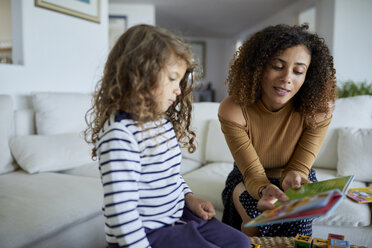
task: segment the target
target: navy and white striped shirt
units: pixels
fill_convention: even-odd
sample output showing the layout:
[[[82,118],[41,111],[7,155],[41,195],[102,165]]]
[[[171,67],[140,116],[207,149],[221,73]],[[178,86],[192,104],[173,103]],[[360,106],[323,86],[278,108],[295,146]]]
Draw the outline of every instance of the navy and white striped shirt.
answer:
[[[99,139],[96,145],[104,194],[104,202],[103,211],[105,218],[105,229],[107,242],[116,243],[122,247],[150,247],[143,227],[155,229],[176,222],[183,215],[184,196],[191,191],[180,174],[181,152],[171,122],[165,119],[155,122],[145,123],[141,129],[131,118],[129,114],[121,112],[107,120],[99,135]]]

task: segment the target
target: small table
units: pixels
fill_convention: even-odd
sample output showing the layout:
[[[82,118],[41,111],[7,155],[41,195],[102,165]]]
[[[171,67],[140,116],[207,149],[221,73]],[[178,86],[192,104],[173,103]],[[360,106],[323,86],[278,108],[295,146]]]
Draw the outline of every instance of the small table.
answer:
[[[294,247],[294,243],[295,239],[294,237],[250,237],[251,243],[257,244],[261,246],[261,248],[283,248]],[[351,248],[368,248],[364,246],[350,245]]]

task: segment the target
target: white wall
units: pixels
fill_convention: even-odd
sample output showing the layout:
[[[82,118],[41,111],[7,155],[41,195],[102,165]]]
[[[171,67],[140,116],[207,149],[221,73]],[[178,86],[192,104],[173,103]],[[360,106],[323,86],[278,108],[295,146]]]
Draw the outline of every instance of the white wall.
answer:
[[[334,56],[337,80],[340,82],[347,80],[362,81],[372,82],[372,30],[372,1],[368,0],[355,0],[351,1],[347,0],[336,0],[335,11],[334,47]]]
[[[338,83],[348,80],[372,82],[372,64],[371,60],[372,56],[372,51],[371,47],[372,41],[372,34],[371,30],[372,22],[372,1],[368,0],[309,0],[307,1],[299,1],[288,7],[284,10],[238,35],[234,40],[244,40],[253,33],[267,26],[282,23],[291,25],[298,24],[298,14],[303,11],[313,6],[316,6],[316,31],[320,36],[324,38],[334,58],[334,63],[336,70],[336,75]]]
[[[108,19],[109,7],[108,0],[101,0],[101,23],[97,23],[85,20],[42,8],[34,7],[34,1],[26,0],[12,0],[12,9],[13,39],[13,48],[18,65],[10,65],[0,64],[0,94],[10,94],[13,98],[16,109],[31,107],[29,93],[41,91],[66,92],[92,92],[97,82],[101,78],[108,51]],[[155,24],[155,7],[150,5],[125,5],[119,6],[110,6],[110,14],[127,15],[128,27],[141,23]]]
[[[227,95],[227,89],[224,85],[225,80],[227,76],[228,70],[228,66],[229,62],[232,57],[233,51],[230,51],[229,48],[230,40],[226,39],[219,38],[197,37],[182,37],[186,40],[193,41],[204,41],[206,44],[206,54],[205,61],[206,59],[205,78],[200,82],[204,85],[210,82],[212,83],[212,87],[215,91],[215,101],[219,102],[224,99]]]
[[[108,42],[107,25],[107,16],[108,4],[107,0],[101,0],[101,23],[96,23],[35,6],[34,1],[24,0],[12,0],[12,9],[14,4],[17,8],[16,18],[20,20],[19,27],[21,30],[16,38],[13,31],[13,41],[21,36],[22,40],[21,44],[23,51],[22,65],[8,65],[0,64],[0,94],[9,94],[13,96],[16,108],[21,108],[28,107],[30,103],[28,98],[23,96],[35,91],[91,92],[96,82],[101,75],[104,62],[107,55]]]
[[[155,6],[150,4],[127,4],[109,3],[109,14],[112,15],[123,15],[127,17],[128,27],[127,25],[128,28],[138,24],[146,24],[155,25]]]
[[[337,0],[318,0],[316,3],[316,13],[317,17],[316,24],[316,33],[321,37],[323,37],[331,52],[333,55],[334,35],[334,30],[335,20],[334,16],[335,8],[335,1]]]
[[[305,1],[298,1],[283,10],[261,22],[246,30],[236,37],[237,40],[246,40],[249,36],[258,31],[270,25],[283,24],[293,25],[298,24],[298,16],[300,12],[308,9],[312,7],[316,4],[317,0],[309,0]]]
[[[328,0],[324,2],[321,0],[308,0],[306,1],[299,1],[295,3],[262,22],[257,24],[238,35],[229,39],[219,39],[199,37],[193,37],[194,40],[205,40],[207,43],[207,59],[206,77],[205,82],[211,81],[213,83],[213,87],[216,91],[216,101],[220,102],[222,100],[227,96],[227,87],[223,85],[228,73],[230,60],[231,60],[235,51],[235,45],[238,40],[243,41],[252,34],[270,25],[281,24],[286,24],[291,25],[298,24],[298,17],[300,12],[316,6],[321,9],[327,9],[329,16],[330,14],[328,5],[332,5],[335,0]],[[333,19],[329,19],[324,11],[317,11],[317,29],[319,23],[320,32],[324,34],[326,41],[332,39],[333,32],[329,32],[329,28],[333,28],[332,23]],[[327,23],[331,21],[331,25]]]
[[[306,1],[298,1],[264,21],[257,24],[243,32],[235,38],[238,40],[244,40],[254,33],[268,26],[273,25],[281,24],[294,25],[299,24],[299,14],[302,12],[314,7],[316,8],[316,31],[320,36],[324,38],[331,51],[332,51],[333,42],[334,16],[334,10],[335,0],[308,0]]]

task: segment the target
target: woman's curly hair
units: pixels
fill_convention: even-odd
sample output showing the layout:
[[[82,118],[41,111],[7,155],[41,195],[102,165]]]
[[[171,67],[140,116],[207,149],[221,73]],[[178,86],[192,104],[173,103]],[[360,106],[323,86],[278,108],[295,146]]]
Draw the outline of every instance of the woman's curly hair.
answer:
[[[261,82],[266,65],[274,55],[282,52],[286,49],[299,45],[303,45],[307,47],[311,55],[311,62],[306,74],[305,82],[293,99],[294,108],[304,116],[306,121],[309,125],[314,126],[316,115],[322,113],[331,113],[333,104],[336,98],[337,89],[333,59],[328,48],[323,39],[316,34],[310,33],[307,30],[309,25],[305,24],[300,26],[294,26],[282,25],[270,26],[256,33],[246,40],[235,54],[232,63],[226,82],[229,94],[237,104],[243,105],[252,104],[258,101],[261,96]]]
[[[105,122],[110,116],[120,110],[130,113],[133,120],[138,121],[139,125],[149,121],[158,120],[165,116],[160,116],[157,110],[157,104],[153,94],[160,72],[165,66],[171,56],[173,56],[186,62],[187,68],[186,72],[180,83],[181,94],[177,96],[175,103],[166,111],[165,117],[172,122],[178,140],[181,146],[188,147],[188,152],[194,152],[195,148],[194,142],[195,138],[195,134],[190,128],[192,105],[192,98],[193,72],[196,67],[193,61],[193,55],[189,46],[184,43],[181,39],[169,31],[163,28],[147,25],[137,25],[127,30],[118,40],[109,55],[104,70],[103,77],[97,85],[93,98],[93,105],[88,111],[86,115],[86,120],[88,127],[85,131],[85,138],[87,142],[95,144],[98,139],[99,133]],[[93,148],[91,157],[96,158],[96,148]]]

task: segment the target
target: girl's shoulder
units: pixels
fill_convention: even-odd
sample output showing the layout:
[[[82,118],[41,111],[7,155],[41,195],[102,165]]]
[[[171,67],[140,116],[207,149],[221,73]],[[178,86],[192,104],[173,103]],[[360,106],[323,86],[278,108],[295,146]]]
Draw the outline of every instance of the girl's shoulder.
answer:
[[[116,133],[118,132],[123,133],[130,134],[137,131],[137,123],[133,120],[131,119],[130,114],[127,113],[122,111],[118,111],[118,112],[111,114],[111,115],[105,122],[102,128],[101,129],[100,136],[104,136],[108,133]]]
[[[130,114],[122,111],[118,111],[113,117],[113,123],[110,125],[115,128],[121,128],[133,134],[134,135],[136,135],[140,133],[150,133],[155,134],[158,132],[160,132],[165,129],[173,129],[173,125],[172,124],[169,120],[162,118],[160,118],[157,120],[145,122],[141,122],[141,123],[132,119]]]
[[[115,123],[116,122],[121,122],[122,120],[133,121],[131,117],[130,113],[128,113],[120,110],[118,111],[113,115]]]

